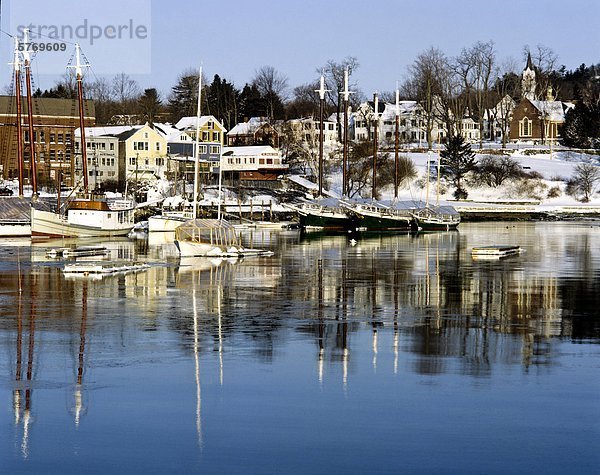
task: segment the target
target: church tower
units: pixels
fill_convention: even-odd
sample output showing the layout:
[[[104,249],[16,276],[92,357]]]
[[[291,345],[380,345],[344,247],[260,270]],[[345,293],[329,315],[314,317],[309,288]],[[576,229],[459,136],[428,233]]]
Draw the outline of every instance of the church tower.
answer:
[[[528,53],[527,65],[522,74],[521,88],[522,90],[522,96],[530,100],[535,100],[536,98],[535,92],[536,88],[536,82],[535,73],[531,58],[531,54]]]

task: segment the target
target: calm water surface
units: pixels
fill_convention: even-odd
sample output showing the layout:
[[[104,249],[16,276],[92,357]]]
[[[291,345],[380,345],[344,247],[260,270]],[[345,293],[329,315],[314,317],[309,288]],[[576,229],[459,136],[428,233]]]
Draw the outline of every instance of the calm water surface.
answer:
[[[301,236],[294,232],[255,231],[244,235],[247,244],[273,249],[275,256],[234,262],[203,259],[179,260],[169,237],[152,235],[148,240],[107,242],[113,260],[150,262],[150,270],[100,279],[64,276],[61,262],[46,259],[45,250],[62,242],[34,244],[25,239],[0,242],[0,461],[0,472],[165,472],[280,473],[461,472],[597,473],[600,462],[600,350],[600,227],[599,223],[464,224],[454,233],[362,238],[354,244],[344,236]],[[471,247],[494,244],[519,244],[525,249],[520,256],[492,261],[472,260]]]

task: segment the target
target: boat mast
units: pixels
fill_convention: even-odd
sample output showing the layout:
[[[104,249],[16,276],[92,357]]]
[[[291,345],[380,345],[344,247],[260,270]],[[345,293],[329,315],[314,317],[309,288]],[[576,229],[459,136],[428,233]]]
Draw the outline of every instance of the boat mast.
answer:
[[[439,207],[440,188],[441,172],[441,131],[438,131],[438,151],[437,156],[438,154],[437,161],[437,183],[436,202],[436,206]]]
[[[376,90],[374,93],[374,124],[373,147],[373,161],[372,192],[372,199],[375,200],[376,198],[376,181],[378,144],[377,145],[378,139],[378,94]]]
[[[196,125],[195,146],[195,156],[194,179],[194,189],[193,212],[194,219],[198,218],[197,217],[198,204],[199,182],[199,143],[200,125],[201,103],[202,70],[202,66],[200,66],[199,73],[198,86],[197,109]]]
[[[342,177],[343,181],[342,186],[342,196],[346,197],[348,193],[347,184],[348,153],[348,110],[349,96],[351,93],[348,89],[348,69],[346,66],[344,73],[344,89],[343,93],[344,103],[344,128],[343,151],[343,162]]]
[[[78,42],[75,46],[76,50],[76,63],[74,67],[76,74],[77,89],[78,95],[79,119],[81,139],[82,161],[82,169],[84,189],[84,193],[87,195],[89,191],[87,160],[87,147],[85,135],[84,110],[84,102],[82,80],[82,69],[80,49]],[[85,66],[90,66],[86,64]]]
[[[19,40],[15,36],[14,41],[15,45],[14,54],[14,63],[13,63],[15,75],[15,88],[16,110],[17,149],[18,182],[18,189],[19,197],[23,197],[23,183],[24,179],[23,168],[23,146],[22,139],[23,141],[22,125],[21,86],[19,44]]]
[[[426,176],[426,208],[429,208],[429,201],[430,181],[430,164],[431,152],[432,151],[428,150],[427,155]]]
[[[319,147],[319,154],[318,187],[318,196],[322,198],[323,190],[323,159],[324,137],[324,112],[325,94],[328,90],[325,90],[324,77],[321,73],[320,82],[320,88],[314,91],[319,94],[320,102],[320,124]]]
[[[397,201],[398,196],[399,178],[399,121],[400,110],[399,107],[399,93],[398,84],[396,84],[395,99],[396,99],[395,116],[395,165],[394,182],[395,190],[394,197]]]
[[[23,56],[26,75],[26,87],[28,116],[28,126],[30,150],[30,169],[32,188],[32,196],[36,197],[38,192],[37,185],[37,168],[33,121],[33,113],[31,85],[31,69],[30,65],[31,61],[29,53],[29,28],[24,28],[23,45]]]

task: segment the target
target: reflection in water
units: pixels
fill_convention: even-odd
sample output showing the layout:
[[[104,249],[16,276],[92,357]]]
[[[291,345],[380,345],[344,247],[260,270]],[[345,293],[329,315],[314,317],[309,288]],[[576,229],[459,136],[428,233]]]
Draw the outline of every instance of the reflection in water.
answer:
[[[61,365],[66,351],[77,357],[75,385],[66,416],[81,433],[96,430],[98,418],[107,413],[94,397],[94,411],[80,424],[88,406],[90,342],[94,342],[93,375],[106,394],[116,393],[157,409],[157,426],[139,421],[148,430],[173,426],[207,457],[238,428],[226,414],[247,399],[259,408],[262,397],[277,410],[278,394],[297,377],[308,389],[313,382],[325,399],[338,387],[345,401],[362,394],[368,384],[381,384],[383,395],[393,384],[403,384],[393,393],[399,400],[424,381],[445,384],[452,376],[461,381],[491,382],[505,388],[500,369],[514,368],[526,378],[530,372],[552,376],[565,363],[560,344],[573,341],[583,346],[600,342],[600,229],[576,224],[465,224],[460,232],[370,237],[351,243],[346,236],[301,236],[254,231],[244,237],[251,246],[274,249],[275,257],[238,260],[180,259],[174,257],[172,240],[106,243],[120,259],[145,259],[154,264],[147,272],[101,279],[65,279],[58,264],[38,259],[36,249],[22,267],[19,252],[0,253],[0,312],[7,317],[0,320],[1,344],[10,349],[10,370],[4,375],[13,395],[14,425],[18,432],[19,457],[30,459],[47,443],[39,439],[43,424],[33,424],[33,388],[36,392],[35,415],[40,421],[58,410],[40,397],[61,381],[52,369]],[[518,244],[526,250],[522,255],[497,261],[472,261],[471,247],[491,244]],[[149,387],[158,393],[136,391],[135,385],[121,385],[115,375],[129,370],[128,377],[149,368],[156,372]],[[284,382],[269,380],[260,395],[245,392],[255,379],[263,381],[264,373],[282,378]],[[181,422],[169,413],[179,406],[187,411]],[[382,416],[362,407],[353,409],[366,418]],[[31,428],[35,426],[35,450],[30,449]],[[55,422],[56,430],[63,435],[68,430]],[[281,406],[299,404],[292,397]],[[395,399],[384,409],[397,408]],[[79,342],[68,349],[65,341]],[[190,419],[195,411],[195,428]]]

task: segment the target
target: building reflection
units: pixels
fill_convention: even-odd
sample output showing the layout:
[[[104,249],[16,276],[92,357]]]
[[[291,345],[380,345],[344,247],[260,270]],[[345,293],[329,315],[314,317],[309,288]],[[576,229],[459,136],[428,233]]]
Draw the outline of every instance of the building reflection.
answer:
[[[362,359],[371,372],[397,374],[407,371],[432,376],[453,372],[487,379],[499,365],[551,368],[561,340],[600,339],[598,315],[600,304],[600,235],[592,230],[569,228],[570,233],[545,226],[541,235],[534,225],[516,229],[484,226],[468,231],[407,236],[374,236],[350,242],[346,236],[281,236],[256,232],[247,239],[255,245],[275,246],[275,257],[229,261],[204,259],[180,260],[172,256],[172,242],[111,242],[117,258],[127,261],[143,258],[153,263],[145,272],[101,278],[64,278],[58,265],[36,258],[40,253],[34,247],[30,263],[22,270],[0,273],[0,283],[10,297],[0,300],[0,309],[6,317],[0,321],[0,332],[10,336],[11,371],[14,418],[23,457],[27,457],[35,407],[34,390],[41,351],[57,351],[39,346],[40,336],[68,333],[73,337],[74,383],[68,408],[77,428],[90,407],[85,398],[90,334],[102,335],[126,356],[131,343],[159,330],[173,337],[193,369],[195,422],[199,446],[203,445],[201,376],[214,370],[220,386],[227,385],[228,355],[271,364],[291,340],[308,343],[309,353],[297,357],[309,360],[316,384],[340,383],[347,391]],[[532,245],[517,259],[480,262],[471,260],[470,248],[517,237]]]

